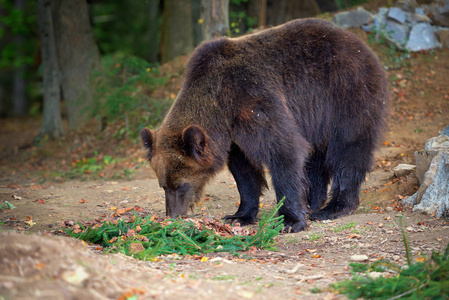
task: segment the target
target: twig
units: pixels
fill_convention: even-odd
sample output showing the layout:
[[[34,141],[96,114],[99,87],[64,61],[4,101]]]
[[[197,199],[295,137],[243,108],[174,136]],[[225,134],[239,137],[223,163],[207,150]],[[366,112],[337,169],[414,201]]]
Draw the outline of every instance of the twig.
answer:
[[[391,300],[398,299],[408,294],[415,292],[416,290],[420,289],[426,285],[426,283],[422,284],[421,286],[408,291],[401,294],[388,299]]]

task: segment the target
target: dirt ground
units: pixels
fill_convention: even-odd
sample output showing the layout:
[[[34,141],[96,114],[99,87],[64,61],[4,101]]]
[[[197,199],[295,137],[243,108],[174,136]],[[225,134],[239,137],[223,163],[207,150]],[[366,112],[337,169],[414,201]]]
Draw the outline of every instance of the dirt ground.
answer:
[[[348,265],[353,255],[366,255],[369,262],[384,258],[399,264],[405,264],[405,252],[397,216],[404,215],[412,251],[415,258],[445,248],[449,241],[449,221],[411,212],[410,208],[401,206],[400,199],[412,194],[417,189],[417,180],[414,174],[395,179],[391,169],[401,163],[413,163],[413,152],[422,148],[426,140],[437,135],[449,122],[449,50],[439,50],[414,54],[401,67],[387,70],[390,79],[391,111],[388,131],[376,155],[376,162],[361,191],[361,205],[355,214],[327,222],[311,222],[307,231],[278,236],[278,252],[255,250],[233,256],[228,253],[209,255],[207,260],[194,257],[165,256],[150,262],[138,261],[120,254],[108,255],[102,254],[93,246],[62,236],[55,236],[61,229],[79,220],[89,221],[109,216],[121,208],[136,207],[139,214],[165,216],[164,196],[149,165],[143,160],[145,154],[140,144],[127,141],[113,141],[109,132],[103,133],[103,140],[96,139],[95,133],[81,131],[68,134],[65,139],[58,141],[46,141],[37,146],[33,141],[39,130],[40,122],[38,118],[0,120],[0,205],[7,201],[17,208],[0,210],[0,299],[124,299],[133,295],[138,299],[176,299],[180,297],[187,299],[297,299],[338,299],[346,297],[326,291],[314,295],[310,290],[315,287],[324,289],[332,283],[350,277]],[[192,218],[209,217],[219,218],[236,211],[239,199],[235,183],[229,172],[223,171],[207,188],[207,198],[195,208]],[[72,162],[92,154],[95,150],[101,155],[112,155],[122,159],[107,167],[100,178],[86,180],[71,180],[64,177],[64,171],[70,170]],[[271,189],[262,198],[263,209],[273,207],[275,197]],[[375,51],[385,60],[389,54],[384,49],[374,44]],[[181,78],[173,75],[171,87],[175,94]],[[114,176],[123,168],[133,169],[131,176]],[[180,67],[176,65],[166,66],[172,72]],[[367,34],[356,32],[365,39]]]

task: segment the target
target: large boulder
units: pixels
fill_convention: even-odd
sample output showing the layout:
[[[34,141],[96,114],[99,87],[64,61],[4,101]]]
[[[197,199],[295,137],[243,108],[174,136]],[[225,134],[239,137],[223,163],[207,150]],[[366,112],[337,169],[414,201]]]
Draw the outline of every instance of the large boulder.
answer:
[[[439,217],[445,217],[449,216],[449,125],[440,135],[427,141],[424,150],[415,152],[417,176],[420,184],[418,191],[413,195],[403,200],[406,205],[414,205],[413,211],[425,213]]]

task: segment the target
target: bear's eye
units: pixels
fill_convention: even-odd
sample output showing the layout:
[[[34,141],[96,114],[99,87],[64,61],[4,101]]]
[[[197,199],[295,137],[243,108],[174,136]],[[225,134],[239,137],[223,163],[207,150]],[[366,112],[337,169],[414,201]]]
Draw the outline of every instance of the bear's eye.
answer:
[[[181,185],[177,190],[178,193],[185,193],[189,190],[190,186],[190,184],[189,183],[185,183]]]

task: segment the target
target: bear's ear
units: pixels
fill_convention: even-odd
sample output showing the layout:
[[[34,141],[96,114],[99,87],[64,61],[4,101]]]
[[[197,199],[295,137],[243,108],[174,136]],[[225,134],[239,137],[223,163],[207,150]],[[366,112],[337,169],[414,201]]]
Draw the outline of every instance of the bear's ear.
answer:
[[[212,159],[209,148],[208,143],[209,143],[208,138],[204,130],[200,126],[194,125],[190,125],[183,130],[182,137],[185,149],[186,154],[195,160],[202,165],[209,165]]]
[[[148,151],[147,157],[149,161],[150,160],[151,160],[154,150],[154,132],[148,128],[146,127],[141,130],[141,138],[144,146]]]

